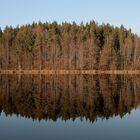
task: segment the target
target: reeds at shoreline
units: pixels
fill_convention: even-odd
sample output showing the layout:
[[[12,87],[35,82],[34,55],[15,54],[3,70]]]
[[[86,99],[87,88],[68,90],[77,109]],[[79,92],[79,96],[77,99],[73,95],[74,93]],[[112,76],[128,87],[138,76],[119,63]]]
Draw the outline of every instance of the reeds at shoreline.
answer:
[[[77,75],[75,74],[82,75],[91,75],[104,74],[108,74],[123,75],[127,74],[134,75],[132,74],[137,75],[138,73],[138,75],[140,74],[140,70],[0,70],[0,74],[23,74],[27,75],[25,74],[38,75],[38,74],[45,75]]]

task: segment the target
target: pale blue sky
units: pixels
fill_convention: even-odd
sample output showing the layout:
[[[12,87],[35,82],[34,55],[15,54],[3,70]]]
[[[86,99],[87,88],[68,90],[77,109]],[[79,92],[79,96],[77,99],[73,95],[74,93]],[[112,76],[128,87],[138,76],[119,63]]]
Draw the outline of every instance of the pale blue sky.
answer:
[[[136,33],[140,34],[140,0],[0,0],[0,25],[3,29],[6,25],[10,25],[15,26],[19,24],[20,25],[28,23],[32,23],[34,21],[39,21],[39,20],[44,22],[47,21],[58,21],[60,24],[62,21],[66,21],[70,22],[75,21],[79,23],[82,21],[86,22],[91,20],[93,19],[99,23],[105,22],[104,23],[110,22],[108,23],[119,26],[122,24],[127,28],[132,28],[132,31]]]

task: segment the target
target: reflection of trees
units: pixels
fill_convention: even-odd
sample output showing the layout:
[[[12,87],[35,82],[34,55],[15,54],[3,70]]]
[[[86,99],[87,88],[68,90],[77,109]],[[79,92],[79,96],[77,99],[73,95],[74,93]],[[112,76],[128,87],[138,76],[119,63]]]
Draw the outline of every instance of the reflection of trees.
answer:
[[[26,117],[30,117],[34,119],[51,119],[55,121],[59,118],[61,118],[64,120],[73,119],[73,120],[80,116],[81,120],[84,117],[92,122],[93,122],[99,117],[103,119],[119,115],[119,116],[123,117],[127,113],[131,111],[131,110],[139,105],[140,101],[140,97],[139,90],[140,92],[139,83],[139,78],[135,77],[125,76],[70,76],[45,76],[47,77],[41,76],[20,76],[22,77],[14,76],[4,76],[4,75],[0,77],[0,110],[5,112],[8,115],[15,114],[20,115]]]

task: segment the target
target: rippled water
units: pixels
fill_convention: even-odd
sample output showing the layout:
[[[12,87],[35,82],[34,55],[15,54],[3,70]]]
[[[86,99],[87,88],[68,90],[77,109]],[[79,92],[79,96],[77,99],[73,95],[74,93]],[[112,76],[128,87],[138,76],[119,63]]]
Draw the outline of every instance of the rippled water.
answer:
[[[140,102],[140,76],[126,76],[121,75],[119,76],[115,75],[105,76],[78,75],[52,76],[34,76],[28,75],[24,76],[6,75],[0,75],[0,110],[1,114],[0,119],[0,140],[32,140],[30,139],[38,140],[42,140],[46,139],[53,140],[94,140],[92,139],[101,140],[125,140],[123,139],[132,140],[140,140],[140,112],[139,108]]]

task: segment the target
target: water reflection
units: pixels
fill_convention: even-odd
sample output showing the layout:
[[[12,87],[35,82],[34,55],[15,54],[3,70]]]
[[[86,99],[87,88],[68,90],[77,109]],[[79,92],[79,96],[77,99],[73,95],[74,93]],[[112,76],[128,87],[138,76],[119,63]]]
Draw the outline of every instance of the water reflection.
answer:
[[[19,115],[23,117],[41,120],[46,120],[50,119],[54,121],[60,118],[63,120],[67,120],[71,119],[74,121],[76,118],[85,119],[93,123],[98,118],[105,119],[109,119],[110,117],[117,116],[123,117],[126,113],[130,113],[131,109],[137,108],[140,103],[140,89],[139,85],[140,81],[139,77],[123,76],[112,75],[108,76],[96,76],[86,75],[88,76],[80,75],[82,76],[77,75],[69,76],[70,75],[64,76],[34,76],[28,75],[24,76],[4,75],[0,75],[0,112],[4,112],[6,115],[10,115],[14,114]]]

